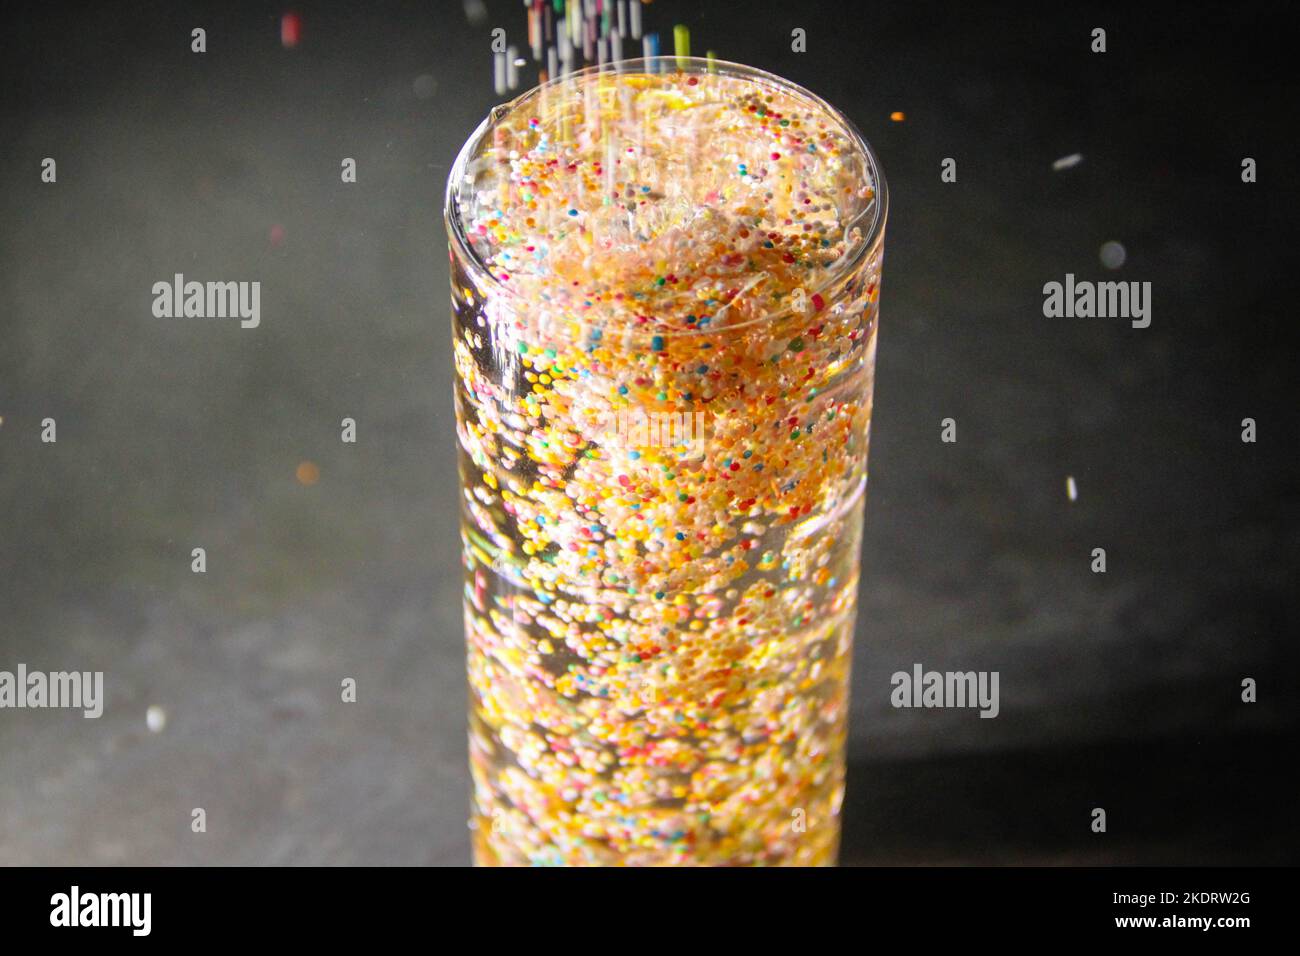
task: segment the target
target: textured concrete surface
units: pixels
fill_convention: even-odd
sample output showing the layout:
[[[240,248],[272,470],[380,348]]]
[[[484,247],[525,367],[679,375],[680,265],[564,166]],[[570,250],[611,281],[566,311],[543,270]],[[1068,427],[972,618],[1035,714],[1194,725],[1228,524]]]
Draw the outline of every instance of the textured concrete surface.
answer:
[[[483,25],[469,26],[459,3],[381,3],[304,9],[302,46],[280,48],[277,7],[144,3],[135,11],[38,12],[11,22],[4,41],[0,214],[0,668],[104,670],[107,702],[99,721],[60,711],[0,711],[0,864],[448,864],[468,861],[463,669],[442,186],[459,144],[491,105],[487,31],[522,26],[518,3],[501,0]],[[1297,496],[1293,269],[1286,143],[1277,126],[1297,92],[1267,6],[1256,16],[1074,8],[1047,19],[906,4],[847,16],[832,4],[659,4],[646,15],[665,28],[684,10],[699,46],[791,76],[845,109],[879,150],[892,188],[854,697],[844,862],[1277,862],[1297,859],[1296,820],[1283,774],[1296,755]],[[999,670],[1002,715],[892,709],[889,676],[918,662],[933,669]],[[1153,282],[1153,325],[1141,331],[1120,320],[1043,318],[1041,287],[1065,275]],[[178,272],[199,279],[261,280],[263,323],[153,318],[151,285]],[[1097,251],[1109,239],[1126,245],[1127,264],[1107,275]],[[1108,26],[1110,52],[1089,54],[1088,30]],[[1260,183],[1240,183],[1241,156],[1259,159]],[[1109,833],[1088,832],[1091,807],[1108,808]],[[788,51],[793,26],[809,30],[809,54]],[[1244,676],[1259,680],[1259,704],[1238,701]],[[208,53],[189,53],[191,27],[208,29]],[[1259,420],[1259,443],[1239,441],[1244,416]],[[58,159],[58,184],[38,180],[44,156]],[[1091,548],[1107,548],[1107,574],[1089,572]],[[342,417],[358,421],[356,445],[338,441]],[[340,183],[341,158],[357,159],[358,183]],[[294,479],[304,459],[321,470],[312,487]],[[207,574],[190,573],[190,550],[207,549]],[[958,182],[940,182],[942,158],[958,159]],[[944,417],[957,419],[957,444],[939,442]],[[1052,160],[1076,151],[1084,163],[1053,173]],[[57,444],[39,441],[44,417],[57,419]],[[145,726],[151,704],[167,713],[160,733]],[[193,807],[207,810],[207,833],[190,832]],[[344,677],[357,679],[357,703],[339,700]]]

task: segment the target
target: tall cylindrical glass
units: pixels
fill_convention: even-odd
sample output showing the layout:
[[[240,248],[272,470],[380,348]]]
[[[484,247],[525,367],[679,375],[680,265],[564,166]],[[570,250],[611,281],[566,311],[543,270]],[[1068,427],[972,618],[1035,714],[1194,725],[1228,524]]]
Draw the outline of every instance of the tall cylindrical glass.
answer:
[[[449,179],[445,216],[449,236],[463,555],[475,860],[481,864],[823,864],[835,862],[844,785],[847,700],[867,465],[886,191],[876,158],[855,128],[831,106],[786,80],[739,65],[668,56],[568,74],[495,109],[464,146]]]

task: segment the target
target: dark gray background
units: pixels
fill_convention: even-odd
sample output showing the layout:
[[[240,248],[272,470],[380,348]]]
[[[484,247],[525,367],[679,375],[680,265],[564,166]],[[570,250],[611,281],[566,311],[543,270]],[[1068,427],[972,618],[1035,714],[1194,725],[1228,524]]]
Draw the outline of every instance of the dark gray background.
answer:
[[[0,668],[104,670],[108,705],[98,722],[60,711],[0,711],[0,863],[462,863],[468,861],[464,686],[442,187],[456,149],[492,104],[487,35],[498,24],[522,41],[523,11],[515,0],[492,1],[488,21],[470,26],[458,0],[302,6],[302,45],[281,49],[278,5],[159,3],[10,12],[0,60],[0,417]],[[1283,785],[1297,758],[1297,503],[1293,198],[1295,72],[1284,55],[1283,6],[968,10],[967,6],[660,2],[645,13],[662,31],[689,22],[697,47],[790,76],[845,109],[880,152],[891,188],[843,862],[1285,862],[1298,858],[1293,788]],[[891,709],[889,675],[912,667],[1000,671],[1002,715]],[[263,324],[153,318],[151,285],[178,272],[192,279],[261,280]],[[1041,287],[1065,275],[1153,282],[1153,322],[1043,318]],[[1128,248],[1126,266],[1106,274],[1097,249],[1112,238]],[[294,480],[300,460],[320,465],[316,486]],[[1108,28],[1109,52],[1089,53],[1092,27]],[[1259,680],[1259,704],[1239,702],[1244,676]],[[1241,157],[1258,159],[1259,183],[1240,182]],[[208,53],[189,52],[191,27],[207,28]],[[1259,419],[1259,443],[1239,441],[1244,416]],[[1108,834],[1088,830],[1094,806],[1109,810]],[[1109,573],[1090,573],[1090,550],[1107,548]],[[58,184],[39,182],[43,157],[58,159]],[[338,441],[344,416],[358,420],[358,444]],[[357,159],[359,182],[340,183],[341,158]],[[43,417],[58,420],[58,444],[38,440]],[[942,158],[958,159],[958,183],[940,183]],[[146,729],[147,706],[168,713],[162,733]],[[191,808],[206,808],[208,833],[190,833]],[[794,26],[808,30],[808,53],[789,52]],[[194,546],[207,548],[207,575],[189,571]],[[943,417],[957,419],[957,444],[939,442]],[[340,702],[341,679],[358,680],[358,703]],[[1053,159],[1078,151],[1082,165],[1053,173]]]

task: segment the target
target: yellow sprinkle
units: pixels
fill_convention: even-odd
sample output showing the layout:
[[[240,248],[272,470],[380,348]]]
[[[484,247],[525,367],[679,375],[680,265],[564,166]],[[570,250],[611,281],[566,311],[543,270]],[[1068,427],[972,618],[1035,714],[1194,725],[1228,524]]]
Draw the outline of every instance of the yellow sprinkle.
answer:
[[[690,56],[690,39],[689,28],[685,25],[679,24],[674,26],[674,47],[679,69],[686,69],[687,65],[686,59]]]

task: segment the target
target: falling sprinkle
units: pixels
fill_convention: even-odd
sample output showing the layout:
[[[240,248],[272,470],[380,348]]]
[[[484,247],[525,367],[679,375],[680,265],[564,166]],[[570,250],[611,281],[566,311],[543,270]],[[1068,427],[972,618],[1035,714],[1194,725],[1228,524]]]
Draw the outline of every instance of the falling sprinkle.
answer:
[[[1059,158],[1052,163],[1052,171],[1059,171],[1071,168],[1082,162],[1083,158],[1081,153],[1075,153]]]
[[[313,462],[309,460],[304,460],[297,465],[296,474],[296,478],[301,485],[310,487],[314,485],[318,482],[320,475],[319,467]]]
[[[151,705],[147,708],[146,715],[146,724],[149,731],[153,733],[159,733],[166,727],[167,717],[165,710],[161,706],[155,705]]]
[[[493,83],[494,93],[498,96],[502,96],[506,93],[508,86],[508,66],[505,52],[495,52],[493,58]]]
[[[1112,240],[1105,243],[1101,246],[1099,255],[1101,263],[1108,269],[1118,269],[1125,263],[1127,256],[1125,247],[1117,241]]]
[[[674,51],[678,61],[679,68],[686,69],[687,65],[686,61],[690,54],[690,40],[689,29],[686,25],[678,24],[673,27],[674,41]]]
[[[436,79],[430,74],[421,74],[414,79],[412,86],[413,92],[417,99],[425,100],[431,98],[436,93],[437,87]]]
[[[299,43],[301,32],[301,18],[296,12],[289,12],[282,15],[280,32],[282,45],[288,49],[296,48]]]
[[[1068,476],[1066,480],[1066,489],[1068,499],[1072,502],[1077,500],[1078,494],[1076,483],[1073,476]]]
[[[526,61],[518,56],[517,48],[513,44],[508,46],[505,54],[507,86],[511,90],[517,89],[519,85],[519,66],[526,64]]]
[[[269,241],[274,246],[278,246],[283,243],[286,235],[286,229],[281,225],[275,224],[270,227],[269,234]]]
[[[905,113],[901,111],[895,111],[890,114],[890,120],[894,122],[903,122],[905,119]]]
[[[540,83],[564,77],[579,69],[583,61],[602,67],[612,63],[618,72],[626,71],[624,45],[626,41],[631,56],[639,41],[644,58],[659,57],[660,43],[658,33],[643,33],[642,8],[652,0],[568,0],[525,0],[527,43]],[[528,66],[528,58],[516,56],[515,47],[496,54],[493,63],[493,86],[499,96],[519,87],[519,70]],[[673,29],[673,50],[679,68],[685,69],[690,52],[689,30],[684,24]],[[489,19],[485,0],[463,0],[465,16],[471,25],[480,26]],[[647,66],[647,73],[668,72],[667,62]],[[698,82],[691,77],[688,86]]]

